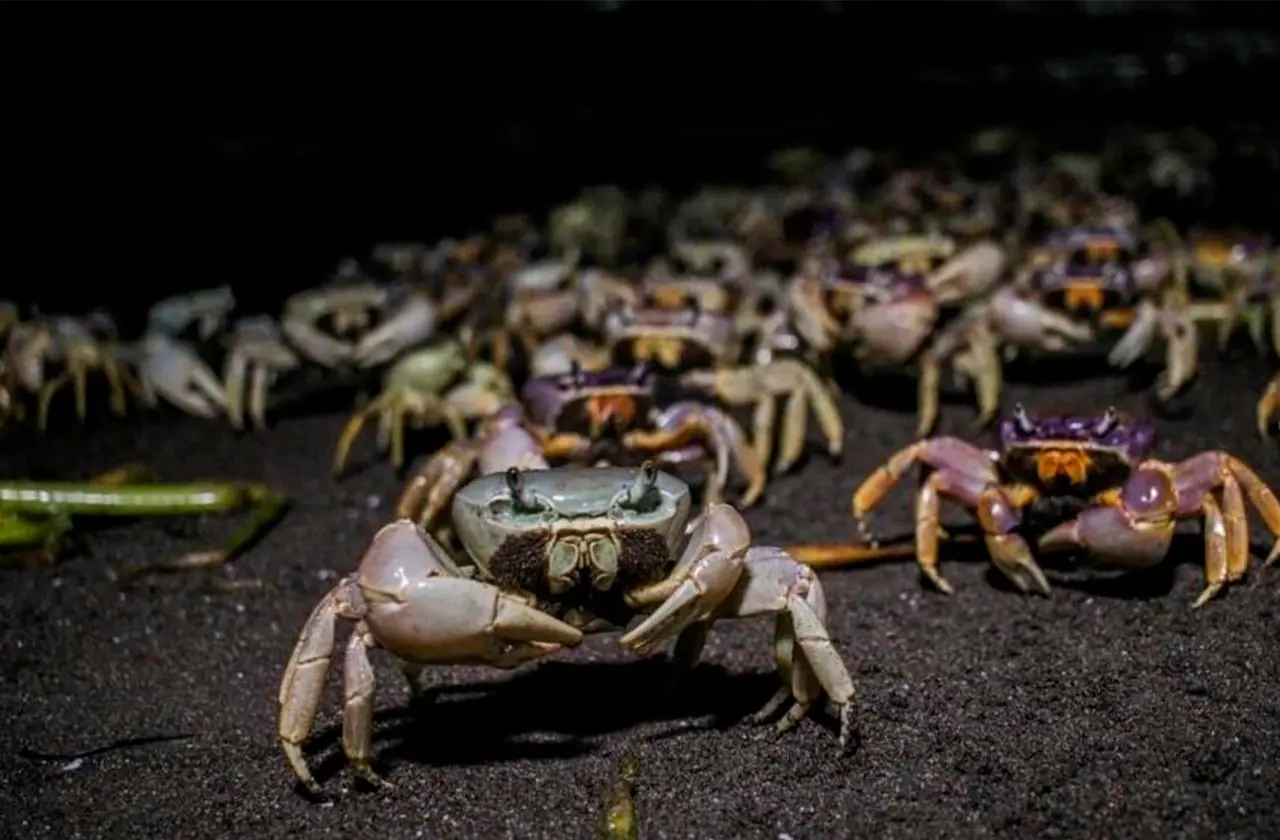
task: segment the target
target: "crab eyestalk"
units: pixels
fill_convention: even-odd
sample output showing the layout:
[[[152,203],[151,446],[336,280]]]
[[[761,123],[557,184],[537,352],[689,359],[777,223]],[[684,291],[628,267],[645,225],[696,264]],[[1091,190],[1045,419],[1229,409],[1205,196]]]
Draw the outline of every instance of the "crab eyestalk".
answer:
[[[631,486],[617,494],[611,503],[611,507],[638,509],[650,492],[654,489],[657,479],[657,468],[653,460],[646,460],[642,465]]]

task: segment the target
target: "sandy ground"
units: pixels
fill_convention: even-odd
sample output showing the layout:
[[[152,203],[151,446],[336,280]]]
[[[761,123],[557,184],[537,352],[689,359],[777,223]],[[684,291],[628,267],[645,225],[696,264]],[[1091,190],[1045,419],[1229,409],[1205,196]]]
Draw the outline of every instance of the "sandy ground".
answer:
[[[1049,599],[1021,597],[994,582],[981,561],[946,564],[958,594],[949,599],[923,587],[909,562],[824,574],[833,634],[859,684],[862,746],[840,761],[832,729],[810,720],[780,739],[739,722],[772,693],[771,621],[720,625],[701,665],[665,703],[650,700],[664,663],[629,661],[609,636],[595,639],[571,655],[509,674],[473,669],[435,670],[436,702],[411,715],[395,664],[378,655],[376,762],[397,785],[384,793],[353,786],[337,759],[338,683],[333,679],[316,728],[317,764],[336,802],[315,805],[297,791],[275,741],[276,690],[286,660],[306,614],[389,515],[400,482],[364,442],[361,471],[336,484],[328,472],[330,448],[343,418],[332,414],[284,419],[274,430],[238,437],[220,425],[180,419],[141,419],[84,432],[70,429],[44,444],[17,443],[0,458],[4,475],[76,477],[143,458],[171,479],[234,476],[273,482],[296,500],[290,516],[233,569],[174,577],[125,593],[107,575],[113,565],[186,551],[230,530],[222,518],[117,525],[88,535],[84,549],[58,565],[0,570],[0,835],[25,838],[160,837],[592,837],[601,792],[624,754],[638,757],[643,838],[994,837],[1274,837],[1280,828],[1280,659],[1274,649],[1280,577],[1259,571],[1199,614],[1187,608],[1201,585],[1197,538],[1191,537],[1161,573],[1123,582],[1068,576]],[[778,544],[849,537],[848,494],[877,463],[911,439],[914,418],[900,410],[859,405],[846,399],[847,453],[838,467],[816,455],[800,474],[779,479],[749,519],[760,542]],[[1162,421],[1161,456],[1178,457],[1225,445],[1280,484],[1280,457],[1254,440],[1252,404],[1269,371],[1261,362],[1210,363],[1183,419]],[[1009,400],[1144,407],[1121,378],[1055,388],[1010,386]],[[20,752],[76,753],[118,740],[183,734],[189,738],[102,753],[77,763],[31,760]],[[909,491],[893,495],[878,523],[887,534],[908,528]],[[972,409],[955,404],[944,415],[945,429],[966,435]],[[227,590],[226,582],[249,580],[262,586]]]

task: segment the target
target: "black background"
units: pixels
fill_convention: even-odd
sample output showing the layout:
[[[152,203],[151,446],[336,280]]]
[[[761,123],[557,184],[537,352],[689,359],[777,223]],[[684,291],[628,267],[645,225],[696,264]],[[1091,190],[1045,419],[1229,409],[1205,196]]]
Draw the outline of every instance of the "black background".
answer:
[[[151,299],[183,289],[230,281],[246,307],[273,307],[287,291],[320,281],[338,259],[381,239],[425,239],[466,232],[500,211],[540,208],[593,181],[685,187],[707,180],[749,177],[767,150],[806,142],[837,150],[865,143],[903,149],[945,146],[964,130],[996,121],[1049,131],[1066,142],[1094,142],[1119,120],[1218,127],[1235,120],[1270,120],[1269,89],[1278,78],[1274,14],[1266,3],[930,3],[884,4],[631,2],[607,12],[587,3],[260,4],[32,5],[6,15],[7,116],[2,149],[6,296],[65,311],[107,305],[129,320]]]

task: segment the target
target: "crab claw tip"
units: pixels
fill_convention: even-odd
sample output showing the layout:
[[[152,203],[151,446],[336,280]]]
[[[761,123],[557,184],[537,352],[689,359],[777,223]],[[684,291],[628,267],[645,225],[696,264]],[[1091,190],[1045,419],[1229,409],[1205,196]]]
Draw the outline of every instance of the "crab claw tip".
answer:
[[[1038,547],[1043,551],[1059,551],[1081,546],[1081,540],[1077,521],[1068,521],[1055,526],[1043,535],[1038,542]]]

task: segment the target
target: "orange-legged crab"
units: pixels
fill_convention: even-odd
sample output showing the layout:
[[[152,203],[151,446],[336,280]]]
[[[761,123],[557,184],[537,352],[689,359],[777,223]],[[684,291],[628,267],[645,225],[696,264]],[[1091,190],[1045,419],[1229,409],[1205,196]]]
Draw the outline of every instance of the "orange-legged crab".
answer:
[[[1098,560],[1128,569],[1151,567],[1165,560],[1178,520],[1202,519],[1205,539],[1205,587],[1192,606],[1199,607],[1247,571],[1250,553],[1245,497],[1259,511],[1268,529],[1280,539],[1280,505],[1271,489],[1244,463],[1224,451],[1207,451],[1173,464],[1150,457],[1155,444],[1155,428],[1109,409],[1099,416],[1033,416],[1020,406],[1000,426],[1000,451],[988,451],[951,436],[921,440],[899,451],[862,484],[853,495],[852,511],[861,531],[867,532],[867,515],[915,464],[927,469],[916,498],[915,521],[917,559],[922,573],[944,594],[953,591],[938,569],[941,499],[956,500],[976,514],[993,564],[1022,592],[1050,590],[1025,534],[1037,516],[1059,520],[1038,538],[1041,551],[1084,550]],[[1280,541],[1265,560],[1268,565],[1280,554]]]
[[[793,728],[824,695],[838,718],[841,750],[854,741],[854,684],[825,627],[826,602],[817,575],[778,548],[752,546],[750,530],[738,512],[725,504],[711,507],[686,542],[685,527],[691,508],[689,487],[647,462],[638,469],[609,468],[507,469],[477,478],[456,494],[451,518],[466,555],[456,559],[412,520],[398,519],[378,532],[354,573],[340,581],[316,606],[304,626],[281,683],[278,730],[281,746],[296,777],[315,794],[320,791],[301,750],[311,730],[335,645],[335,626],[339,618],[355,623],[344,653],[343,750],[358,776],[375,785],[386,784],[370,767],[376,679],[368,652],[379,647],[398,657],[414,691],[427,665],[480,664],[509,669],[580,644],[586,634],[623,631],[620,644],[641,656],[674,639],[673,665],[682,670],[697,662],[714,620],[765,615],[777,616],[775,660],[783,684],[753,720],[763,723],[791,704],[776,726],[780,732]]]

